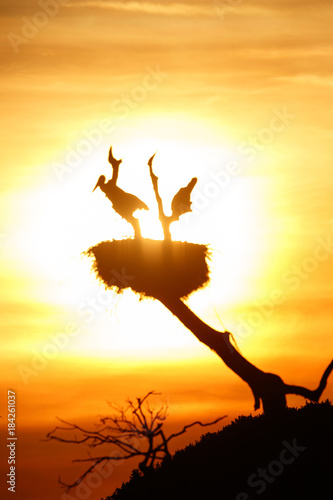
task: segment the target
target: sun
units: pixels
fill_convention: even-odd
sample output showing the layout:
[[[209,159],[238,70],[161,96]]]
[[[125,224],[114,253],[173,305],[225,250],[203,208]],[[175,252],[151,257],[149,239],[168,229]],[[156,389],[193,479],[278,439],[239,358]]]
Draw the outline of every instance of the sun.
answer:
[[[248,209],[253,203],[250,183],[246,179],[246,189],[242,177],[233,180],[233,184],[225,189],[216,182],[212,173],[217,172],[233,157],[232,148],[219,148],[215,146],[195,144],[174,138],[168,140],[152,134],[113,147],[115,157],[123,158],[117,184],[125,191],[136,195],[148,206],[149,210],[138,210],[133,215],[139,219],[143,238],[164,239],[156,201],[146,161],[156,152],[154,163],[154,173],[158,176],[160,193],[166,215],[171,215],[171,202],[175,194],[195,176],[199,180],[192,193],[192,212],[184,215],[171,225],[172,239],[207,243],[212,242],[215,247],[228,248],[228,259],[240,253],[245,233],[256,224],[254,211]],[[112,177],[112,170],[107,160],[109,144],[103,144],[104,156],[98,149],[96,156],[83,161],[79,170],[75,170],[58,182],[54,177],[45,183],[18,195],[21,209],[25,214],[24,222],[18,219],[14,222],[19,226],[19,235],[16,247],[20,257],[29,262],[35,272],[53,277],[60,276],[84,250],[103,240],[134,237],[133,228],[113,210],[111,203],[99,190],[92,191],[101,173],[108,179]],[[242,268],[247,264],[244,258]],[[226,244],[220,245],[225,240]]]
[[[154,160],[154,172],[159,180],[159,189],[166,215],[171,215],[171,201],[180,188],[185,187],[194,176],[199,179],[191,194],[192,212],[183,215],[170,227],[173,240],[209,244],[213,256],[210,262],[212,280],[209,292],[217,308],[220,302],[227,303],[245,300],[247,294],[244,290],[244,276],[255,273],[260,263],[260,238],[250,232],[261,224],[260,201],[250,179],[240,176],[225,188],[216,181],[225,165],[234,159],[233,149],[215,144],[195,142],[176,133],[165,138],[151,130],[134,139],[121,140],[112,144],[114,157],[124,159],[120,166],[117,184],[124,190],[137,196],[148,206],[149,210],[138,210],[133,215],[139,219],[143,238],[163,240],[163,233],[147,161],[156,152]],[[100,286],[91,273],[91,263],[82,257],[82,252],[103,241],[135,237],[132,226],[114,211],[110,202],[99,189],[92,192],[100,175],[104,175],[108,181],[113,174],[108,160],[109,142],[104,142],[92,156],[83,160],[79,168],[70,172],[60,180],[53,176],[24,192],[18,193],[20,212],[14,216],[17,232],[15,247],[16,257],[36,278],[34,282],[50,282],[48,293],[43,286],[40,291],[40,300],[58,304],[74,311],[74,316],[83,312],[79,305],[86,304],[89,310],[89,300],[100,295]],[[94,330],[94,337],[77,340],[76,349],[95,349],[97,339],[100,346],[100,354],[104,356],[103,345],[115,350],[115,342],[108,336],[109,307],[102,305],[104,313],[100,312]],[[149,350],[154,344],[154,350],[172,348],[180,337],[178,330],[169,338],[167,334],[159,341],[155,331],[147,329],[140,339],[140,349]],[[126,294],[116,300],[129,306],[134,313],[128,316],[126,322],[129,331],[137,326],[136,315],[141,308],[135,308]],[[151,310],[151,324],[158,323],[162,311],[155,305]],[[117,345],[124,349],[128,348],[128,342],[124,339]],[[203,307],[202,297],[197,304],[199,312]],[[181,339],[182,345],[189,349],[187,340]],[[78,319],[84,321],[89,317],[88,313]],[[23,222],[21,215],[22,211],[26,215]]]

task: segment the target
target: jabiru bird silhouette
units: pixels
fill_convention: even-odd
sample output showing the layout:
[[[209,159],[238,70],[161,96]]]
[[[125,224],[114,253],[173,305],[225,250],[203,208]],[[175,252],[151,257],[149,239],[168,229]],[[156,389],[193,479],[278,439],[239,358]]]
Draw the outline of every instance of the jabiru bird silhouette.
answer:
[[[117,182],[119,166],[122,160],[116,160],[112,154],[112,146],[109,152],[109,161],[113,169],[113,176],[107,183],[104,175],[100,176],[93,190],[94,191],[98,186],[112,204],[114,210],[123,218],[133,226],[135,237],[141,237],[141,230],[139,222],[132,214],[137,210],[148,210],[148,206],[136,196],[121,189],[116,183]]]
[[[176,221],[180,216],[188,212],[191,212],[191,205],[192,203],[190,198],[193,189],[197,182],[197,178],[195,176],[188,184],[186,187],[182,188],[177,192],[171,203],[172,214]]]
[[[158,187],[158,178],[153,171],[153,161],[156,154],[155,152],[148,160],[148,165],[158,207],[159,215],[159,219],[163,228],[164,238],[167,241],[171,241],[170,224],[179,220],[180,216],[188,212],[192,212],[191,205],[192,205],[191,196],[192,191],[197,182],[197,177],[193,177],[186,187],[180,188],[173,198],[171,204],[171,208],[172,212],[171,216],[165,215],[161,198]]]

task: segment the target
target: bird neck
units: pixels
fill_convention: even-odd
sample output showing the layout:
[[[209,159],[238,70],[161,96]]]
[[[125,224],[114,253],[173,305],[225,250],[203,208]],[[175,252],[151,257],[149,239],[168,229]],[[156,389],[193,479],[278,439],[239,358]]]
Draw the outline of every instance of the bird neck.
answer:
[[[106,191],[106,187],[107,183],[105,182],[99,185],[99,186],[102,192],[105,193]]]
[[[115,185],[116,183],[118,178],[119,170],[119,165],[117,165],[112,167],[113,169],[113,174],[111,180]]]

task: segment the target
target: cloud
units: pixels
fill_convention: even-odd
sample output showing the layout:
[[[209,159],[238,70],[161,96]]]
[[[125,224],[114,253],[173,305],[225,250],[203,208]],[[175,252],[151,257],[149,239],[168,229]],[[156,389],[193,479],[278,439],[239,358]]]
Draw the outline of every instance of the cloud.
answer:
[[[232,0],[213,0],[209,3],[201,0],[194,0],[186,2],[170,2],[162,0],[153,2],[147,1],[140,2],[131,0],[127,1],[113,0],[81,0],[67,5],[68,8],[90,8],[109,9],[134,13],[141,13],[171,16],[177,15],[182,16],[194,16],[198,15],[211,16],[215,16],[217,11],[227,14],[244,12],[256,14],[266,12],[273,12],[286,13],[290,15],[290,11],[306,14],[310,11],[318,11],[321,9],[330,7],[330,0],[320,0],[315,4],[310,0],[296,0],[291,3],[287,0],[274,1],[268,4],[266,0],[254,0],[250,5],[244,0],[239,0],[236,2]]]
[[[90,8],[109,9],[119,11],[134,13],[140,13],[157,15],[176,16],[193,16],[204,15],[213,16],[215,13],[213,4],[209,5],[198,5],[187,3],[170,3],[142,2],[130,1],[126,2],[120,1],[82,0],[84,1],[79,1],[74,4],[69,4],[67,8]]]

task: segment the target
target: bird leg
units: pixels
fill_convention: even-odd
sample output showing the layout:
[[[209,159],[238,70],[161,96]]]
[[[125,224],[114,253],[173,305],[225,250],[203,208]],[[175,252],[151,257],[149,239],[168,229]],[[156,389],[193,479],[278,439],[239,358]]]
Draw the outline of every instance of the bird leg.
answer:
[[[137,219],[133,216],[128,216],[126,219],[132,226],[134,230],[134,234],[135,238],[140,238],[142,237],[140,225],[139,220]]]

